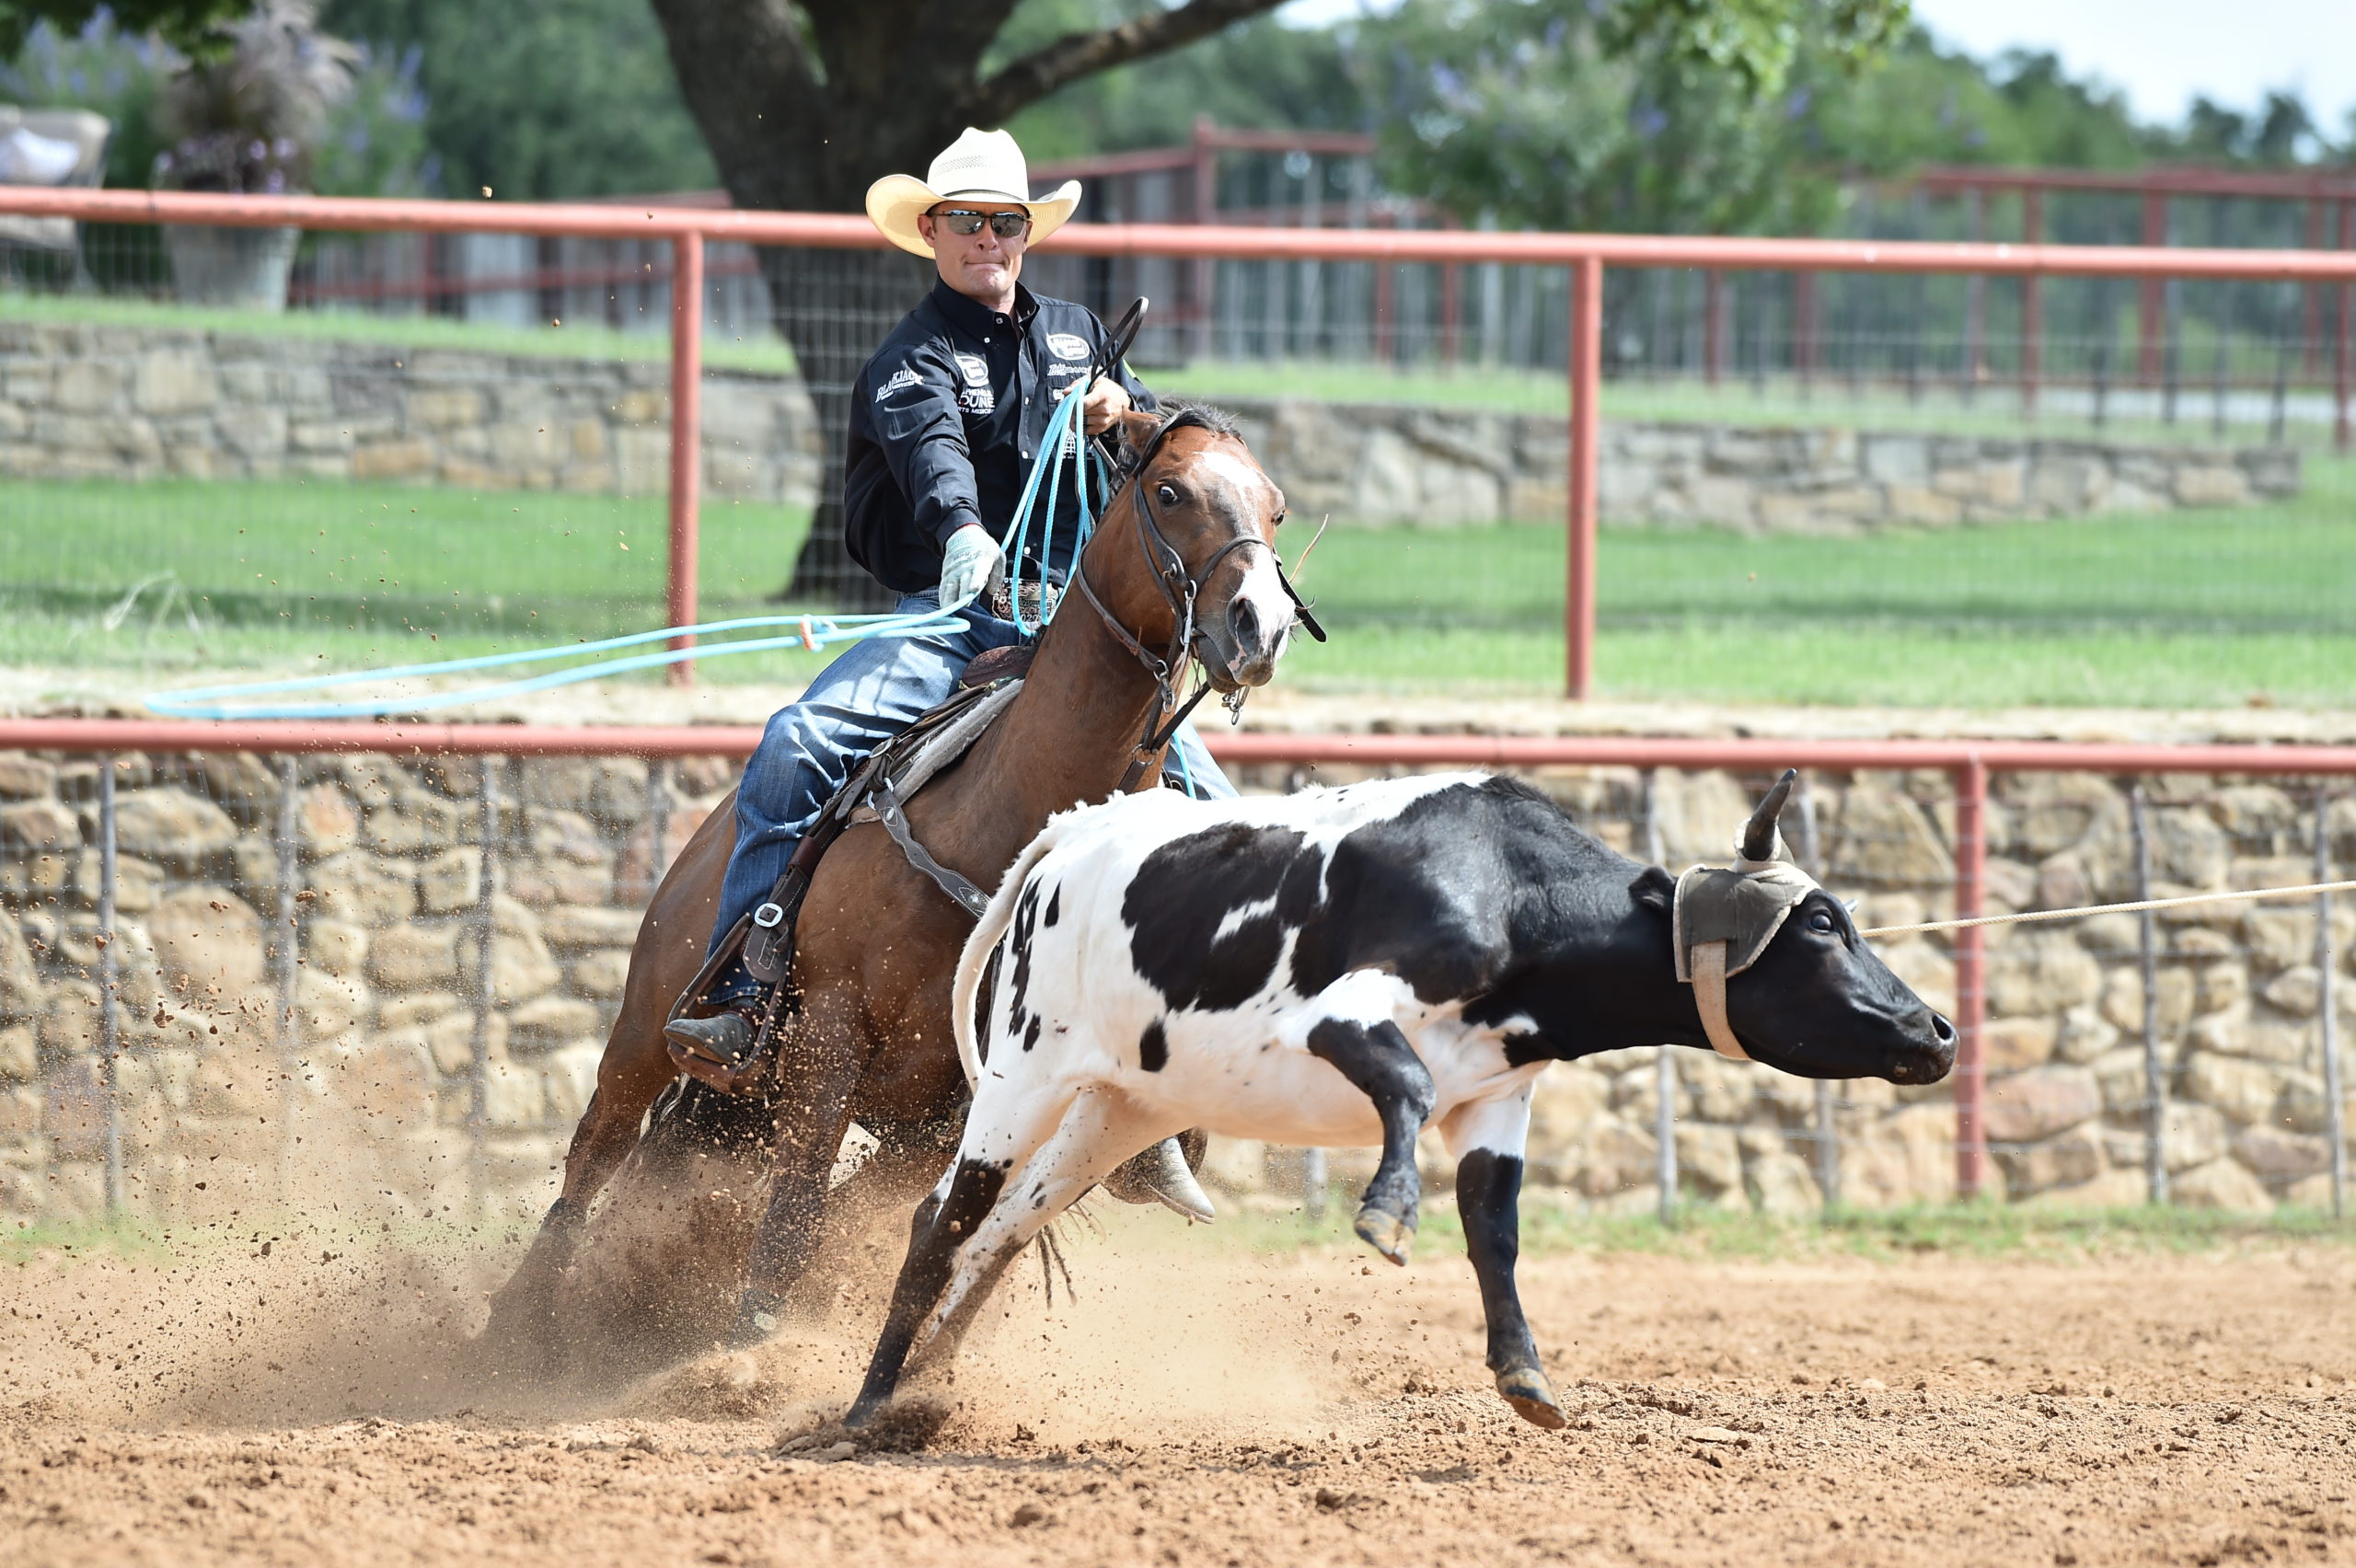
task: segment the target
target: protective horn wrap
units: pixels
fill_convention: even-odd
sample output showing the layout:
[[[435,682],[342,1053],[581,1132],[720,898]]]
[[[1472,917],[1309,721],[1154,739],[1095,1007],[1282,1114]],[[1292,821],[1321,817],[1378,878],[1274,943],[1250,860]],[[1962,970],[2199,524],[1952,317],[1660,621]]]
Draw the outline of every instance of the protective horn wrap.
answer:
[[[1758,871],[1695,866],[1678,878],[1672,911],[1678,979],[1692,982],[1692,950],[1700,943],[1727,942],[1727,974],[1731,977],[1750,966],[1766,949],[1793,908],[1819,884],[1788,862],[1776,862]]]

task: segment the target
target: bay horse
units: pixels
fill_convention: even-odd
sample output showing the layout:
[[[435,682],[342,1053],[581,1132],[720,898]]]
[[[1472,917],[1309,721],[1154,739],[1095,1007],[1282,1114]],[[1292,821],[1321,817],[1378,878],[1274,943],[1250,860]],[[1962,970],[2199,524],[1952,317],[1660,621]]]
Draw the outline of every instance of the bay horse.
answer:
[[[756,1092],[730,1097],[679,1075],[661,1031],[673,1005],[701,967],[733,840],[733,794],[695,833],[655,891],[633,947],[623,999],[565,1162],[562,1188],[521,1265],[494,1297],[483,1343],[555,1372],[571,1346],[597,1340],[607,1372],[710,1348],[733,1310],[738,1343],[757,1304],[771,1309],[808,1270],[830,1213],[850,1194],[829,1194],[829,1179],[853,1122],[879,1139],[856,1183],[878,1200],[913,1205],[953,1151],[968,1091],[953,1043],[949,993],[972,919],[872,822],[849,828],[818,862],[802,909],[791,980],[801,997]],[[1045,628],[1024,685],[966,756],[906,805],[914,836],[940,861],[988,891],[1054,813],[1110,796],[1125,782],[1191,655],[1215,688],[1230,694],[1266,683],[1288,642],[1297,609],[1274,548],[1284,500],[1224,414],[1191,407],[1166,417],[1128,412],[1115,432],[1126,475],[1073,572],[1071,599]],[[624,1177],[591,1220],[591,1206],[618,1170]],[[1161,777],[1156,755],[1137,777],[1149,787]]]

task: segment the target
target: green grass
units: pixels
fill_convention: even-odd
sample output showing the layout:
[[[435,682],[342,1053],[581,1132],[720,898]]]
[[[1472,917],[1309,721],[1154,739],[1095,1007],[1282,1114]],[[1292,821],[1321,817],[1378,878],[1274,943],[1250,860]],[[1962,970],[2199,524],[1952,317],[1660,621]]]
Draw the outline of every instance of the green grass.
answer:
[[[2173,423],[2147,415],[2121,417],[2115,403],[2099,427],[2083,408],[2048,405],[2036,419],[2025,418],[2014,391],[1995,387],[1968,398],[1953,386],[1925,387],[1918,397],[1884,379],[1855,385],[1835,376],[1805,384],[1783,375],[1759,383],[1730,376],[1715,386],[1682,376],[1606,380],[1600,412],[1606,421],[1848,428],[2012,438],[2096,439],[2124,444],[2253,445],[2269,438],[2264,424],[2229,421],[2221,436],[2213,431],[2208,390],[2189,384],[2181,390],[2178,417]],[[1156,390],[1201,398],[1292,398],[1338,403],[1394,403],[1568,418],[1567,376],[1561,371],[1306,362],[1201,361],[1141,373]],[[2329,436],[2328,423],[2292,418],[2284,437],[2292,444],[2320,446]],[[2250,391],[2241,387],[2235,408],[2246,411]]]
[[[621,331],[599,323],[518,328],[427,315],[385,315],[354,310],[303,309],[274,315],[117,296],[59,295],[0,290],[0,321],[166,328],[240,333],[264,337],[462,351],[483,353],[598,360],[669,360],[671,349],[666,322],[653,331]],[[732,340],[707,340],[705,363],[717,367],[791,374],[795,364],[791,350],[776,338]]]
[[[2099,1257],[2199,1253],[2281,1244],[2356,1246],[2356,1221],[2335,1221],[2324,1212],[2284,1207],[2262,1216],[2167,1207],[2076,1212],[1992,1204],[1919,1206],[1889,1211],[1838,1210],[1827,1216],[1783,1217],[1705,1205],[1690,1205],[1666,1227],[1652,1216],[1606,1216],[1579,1212],[1549,1193],[1526,1193],[1520,1219],[1523,1251],[1529,1255],[1657,1255],[1692,1261],[1765,1261],[1849,1257],[1888,1262],[1926,1255],[2063,1262]],[[274,1224],[258,1213],[235,1228],[213,1222],[170,1224],[148,1219],[51,1222],[0,1232],[0,1268],[21,1267],[42,1256],[61,1263],[104,1257],[151,1265],[242,1245],[243,1234]],[[1218,1225],[1184,1234],[1188,1244],[1284,1255],[1308,1249],[1364,1250],[1350,1233],[1348,1205],[1337,1197],[1321,1220],[1224,1203]],[[374,1224],[354,1221],[349,1230],[314,1216],[299,1222],[307,1232],[345,1236],[362,1247],[384,1236],[401,1248],[456,1251],[511,1237],[514,1225],[405,1220],[380,1233]],[[1464,1239],[1452,1203],[1428,1203],[1414,1247],[1418,1260],[1461,1255]],[[1167,1242],[1172,1232],[1149,1225],[1137,1233],[1145,1245]]]
[[[2316,460],[2304,499],[2275,506],[1885,534],[1867,540],[1605,528],[1599,543],[1599,684],[1606,696],[1845,704],[2237,706],[2258,696],[2289,706],[2347,706],[2356,690],[2356,463]],[[1342,525],[1322,542],[1303,577],[1335,640],[1290,655],[1285,679],[1322,686],[1559,688],[1564,534],[1552,525],[1388,533]]]
[[[2205,1252],[2226,1248],[2291,1242],[2356,1246],[2356,1222],[2335,1221],[2321,1211],[2282,1208],[2269,1215],[2239,1215],[2168,1207],[2081,1212],[1992,1204],[1917,1206],[1889,1211],[1837,1210],[1827,1216],[1781,1217],[1704,1205],[1688,1205],[1669,1226],[1651,1216],[1608,1216],[1581,1212],[1546,1194],[1530,1193],[1520,1214],[1524,1254],[1653,1254],[1698,1261],[1852,1257],[1888,1262],[1933,1253],[1982,1259],[2063,1261],[2097,1256]],[[1250,1210],[1226,1212],[1208,1240],[1279,1255],[1311,1246],[1364,1250],[1351,1234],[1349,1209],[1337,1196],[1322,1219]],[[1461,1254],[1461,1226],[1450,1204],[1428,1203],[1414,1246],[1419,1259]]]
[[[2356,461],[2314,458],[2304,499],[2270,506],[1829,538],[1606,528],[1600,543],[1599,686],[1609,698],[1988,708],[2013,705],[2348,707],[2356,686]],[[139,669],[164,676],[219,666],[343,669],[579,640],[660,625],[665,537],[661,500],[289,481],[15,481],[0,490],[0,663]],[[1282,678],[1309,688],[1553,693],[1562,681],[1563,531],[1548,525],[1418,530],[1359,528],[1340,521],[1319,547],[1303,577],[1335,640],[1299,646]],[[761,612],[788,574],[808,518],[799,508],[714,502],[705,508],[700,592],[707,618]],[[711,662],[707,676],[722,682],[806,678],[818,662],[807,654],[766,654]]]
[[[1426,366],[1399,366],[1331,362],[1198,361],[1183,366],[1139,368],[1139,377],[1157,391],[1217,401],[1219,398],[1292,398],[1340,403],[1392,402],[1457,408],[1476,408],[1526,414],[1564,416],[1568,409],[1567,380],[1563,372],[1469,367],[1449,370]]]
[[[139,670],[169,676],[214,667],[345,669],[506,651],[651,628],[662,625],[667,528],[663,500],[524,492],[485,493],[342,482],[169,480],[131,485],[101,481],[11,481],[0,497],[0,663]],[[786,579],[810,519],[807,508],[717,502],[703,508],[699,588],[705,619],[779,611],[769,598]],[[739,657],[713,667],[738,680],[804,679],[821,664],[814,655],[776,653]]]

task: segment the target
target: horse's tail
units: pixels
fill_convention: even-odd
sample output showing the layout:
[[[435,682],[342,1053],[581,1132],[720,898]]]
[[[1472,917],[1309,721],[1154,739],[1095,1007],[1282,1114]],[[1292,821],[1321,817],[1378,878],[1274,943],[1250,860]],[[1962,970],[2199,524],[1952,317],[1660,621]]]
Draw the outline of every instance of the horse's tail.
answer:
[[[997,890],[962,951],[951,997],[953,1030],[961,1064],[969,1085],[978,1081],[982,1065],[973,1005],[992,955],[1011,923],[1017,902],[1033,869],[1054,848],[1061,824],[1061,818],[1052,820],[1021,853],[1003,876]]]

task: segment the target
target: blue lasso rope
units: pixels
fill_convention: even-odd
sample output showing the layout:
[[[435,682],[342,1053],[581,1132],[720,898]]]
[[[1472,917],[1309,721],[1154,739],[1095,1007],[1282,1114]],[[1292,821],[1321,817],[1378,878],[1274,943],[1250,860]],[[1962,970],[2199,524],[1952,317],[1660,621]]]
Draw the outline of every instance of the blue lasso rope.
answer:
[[[814,651],[828,645],[873,638],[955,633],[966,625],[959,614],[976,594],[931,611],[856,616],[763,616],[657,629],[584,643],[362,671],[151,693],[142,698],[148,709],[169,717],[216,720],[359,718],[422,712],[511,698],[605,676],[701,659],[793,648]],[[1052,539],[1062,448],[1068,436],[1072,439],[1079,511],[1073,561],[1094,526],[1085,480],[1088,448],[1074,433],[1089,381],[1085,377],[1065,396],[1052,416],[1002,546],[1008,552],[1012,586],[1019,589],[1022,557],[1041,478],[1050,478],[1038,570],[1043,591]],[[337,700],[275,702],[250,699],[394,680],[437,677],[601,653],[674,639],[775,627],[794,627],[796,635],[750,639],[606,659],[533,676],[451,691]],[[1018,592],[1011,594],[1016,628],[1027,637],[1043,628],[1025,625]]]

